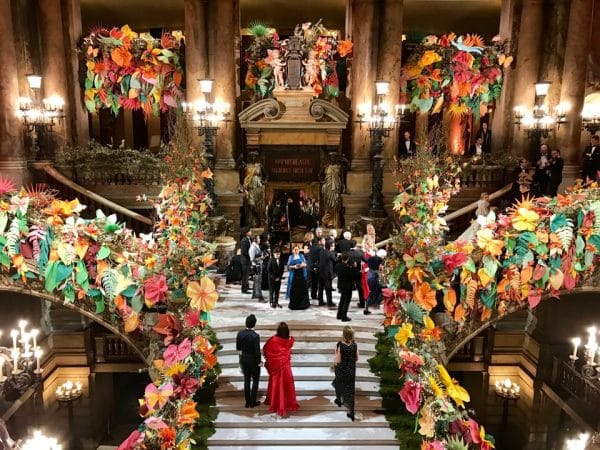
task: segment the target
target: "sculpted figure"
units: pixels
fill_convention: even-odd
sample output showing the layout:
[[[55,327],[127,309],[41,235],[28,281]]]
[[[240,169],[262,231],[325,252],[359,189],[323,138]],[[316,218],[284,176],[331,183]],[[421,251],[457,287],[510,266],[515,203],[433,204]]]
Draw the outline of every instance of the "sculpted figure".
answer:
[[[305,66],[304,79],[304,84],[307,86],[313,86],[318,80],[319,66],[319,62],[316,57],[317,53],[313,50],[308,52],[308,60],[302,64]]]
[[[284,87],[285,83],[284,78],[284,68],[286,65],[281,59],[280,51],[277,49],[269,50],[269,63],[273,69],[273,73],[275,81],[277,87]]]
[[[242,189],[244,201],[244,205],[246,216],[246,226],[251,227],[260,227],[265,212],[265,194],[266,172],[264,168],[258,159],[258,154],[255,152],[250,152],[248,156],[248,163],[242,162],[240,166],[243,171],[243,178]]]
[[[329,152],[329,162],[324,168],[321,173],[322,189],[322,206],[323,213],[322,222],[324,226],[331,228],[341,228],[341,216],[342,200],[341,196],[345,189],[344,180],[344,159],[336,152]]]

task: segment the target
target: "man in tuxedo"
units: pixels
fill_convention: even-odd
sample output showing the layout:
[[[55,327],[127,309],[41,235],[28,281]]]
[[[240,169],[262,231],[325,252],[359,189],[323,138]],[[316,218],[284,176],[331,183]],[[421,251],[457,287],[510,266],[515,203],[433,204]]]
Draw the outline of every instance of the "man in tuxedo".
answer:
[[[482,147],[483,153],[491,153],[491,130],[489,130],[488,122],[482,122],[479,130],[475,138],[481,138],[482,142]]]
[[[359,299],[358,308],[365,308],[365,301],[364,292],[362,284],[362,275],[361,270],[364,254],[362,250],[359,246],[356,246],[350,250],[349,255],[353,262],[353,276],[354,288],[357,290]]]
[[[252,242],[252,231],[248,228],[245,229],[245,235],[242,239],[240,245],[242,260],[242,281],[241,292],[245,294],[250,294],[248,278],[251,261],[250,257],[249,252]]]
[[[276,247],[273,252],[273,254],[269,261],[267,269],[269,289],[269,301],[271,308],[281,307],[278,302],[279,295],[281,284],[281,280],[284,272],[280,257],[280,250]]]
[[[563,172],[564,162],[560,155],[560,151],[557,149],[553,149],[551,152],[551,157],[548,170],[549,174],[548,187],[548,194],[553,197],[557,195],[558,188],[562,181],[562,176]]]
[[[342,234],[343,238],[338,241],[335,246],[335,250],[337,254],[341,254],[347,252],[353,248],[356,244],[356,242],[352,240],[351,239],[351,232],[347,231]]]
[[[325,290],[327,302],[327,306],[332,307],[336,306],[332,300],[332,284],[334,272],[334,265],[336,262],[336,256],[333,250],[334,246],[333,240],[326,240],[324,249],[319,253],[318,268],[319,283],[318,296],[318,305],[321,306],[325,305],[323,298],[323,290]]]
[[[261,357],[260,344],[260,337],[253,329],[256,324],[256,317],[251,313],[245,320],[246,329],[239,332],[236,339],[236,350],[240,352],[240,364],[244,377],[245,408],[252,408],[261,404],[257,399],[258,384],[260,376]],[[252,388],[250,388],[250,382],[252,379]]]
[[[551,159],[549,146],[546,144],[541,144],[540,149],[540,154],[539,158],[536,163],[535,171],[533,177],[533,181],[535,189],[536,195],[545,195],[548,189],[549,177],[549,169],[550,159]]]
[[[414,156],[416,152],[416,144],[414,140],[413,140],[409,131],[405,131],[403,135],[404,137],[403,141],[400,144],[399,152],[399,156],[405,158]]]
[[[469,150],[468,155],[473,156],[481,157],[482,156],[484,152],[483,145],[483,141],[481,137],[477,137],[475,143],[470,146]]]
[[[318,273],[319,261],[319,256],[325,245],[325,239],[322,235],[322,230],[321,232],[321,236],[317,239],[313,243],[310,248],[307,259],[307,266],[309,271],[310,281],[311,281],[310,286],[310,296],[312,300],[317,299],[317,296],[319,284],[319,277]]]
[[[582,160],[582,177],[586,182],[591,181],[596,181],[598,178],[598,172],[600,169],[600,136],[594,134],[591,138],[591,145],[585,148]]]

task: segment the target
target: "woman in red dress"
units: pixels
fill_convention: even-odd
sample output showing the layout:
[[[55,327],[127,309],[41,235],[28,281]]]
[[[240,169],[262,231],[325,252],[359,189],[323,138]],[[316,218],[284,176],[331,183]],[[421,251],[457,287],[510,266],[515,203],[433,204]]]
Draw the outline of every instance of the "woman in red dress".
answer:
[[[299,406],[296,400],[296,395],[293,377],[291,367],[291,350],[294,343],[294,337],[290,337],[289,332],[289,328],[285,322],[281,322],[277,329],[276,335],[268,339],[263,348],[263,353],[265,360],[265,366],[269,374],[268,389],[265,404],[269,405],[269,411],[284,417],[291,411],[297,411]]]

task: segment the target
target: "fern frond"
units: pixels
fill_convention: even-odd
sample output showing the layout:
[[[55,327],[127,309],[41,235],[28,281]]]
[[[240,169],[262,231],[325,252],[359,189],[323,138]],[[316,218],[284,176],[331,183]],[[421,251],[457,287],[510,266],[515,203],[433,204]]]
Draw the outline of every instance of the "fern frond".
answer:
[[[6,235],[7,242],[6,245],[7,249],[7,253],[10,257],[14,256],[17,252],[17,248],[19,243],[20,237],[20,220],[18,217],[14,217],[11,222],[10,226]]]

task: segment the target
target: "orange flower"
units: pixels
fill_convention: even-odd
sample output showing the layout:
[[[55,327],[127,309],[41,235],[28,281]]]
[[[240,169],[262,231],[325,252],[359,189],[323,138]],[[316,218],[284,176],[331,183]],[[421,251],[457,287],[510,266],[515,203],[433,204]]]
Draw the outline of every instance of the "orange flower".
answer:
[[[436,298],[436,291],[432,289],[428,283],[422,283],[415,288],[414,295],[414,299],[417,304],[428,311],[430,311],[437,305]]]
[[[181,426],[181,425],[186,424],[191,424],[195,422],[195,420],[199,418],[199,414],[196,408],[196,402],[192,401],[193,400],[189,400],[180,405],[177,420],[177,424]]]
[[[195,309],[204,311],[208,311],[212,310],[218,298],[218,294],[216,291],[214,282],[208,277],[205,276],[201,278],[200,283],[196,281],[192,282],[188,285],[186,293],[190,300],[190,306]]]
[[[160,432],[160,437],[162,440],[161,446],[161,450],[169,450],[175,448],[175,443],[176,433],[174,429],[170,427],[166,427],[168,428],[163,428]]]
[[[462,44],[466,46],[477,47],[484,47],[485,45],[484,38],[477,34],[468,34],[463,37],[463,39]]]
[[[352,41],[348,40],[343,40],[339,42],[338,43],[337,50],[340,56],[340,57],[344,57],[351,53],[353,48],[353,44]]]
[[[433,63],[441,61],[442,57],[435,52],[436,51],[430,50],[426,50],[418,62],[419,66],[424,67],[433,64]]]
[[[132,54],[126,49],[122,47],[116,47],[111,53],[111,57],[114,62],[118,65],[122,67],[126,67],[130,66],[132,58]]]

